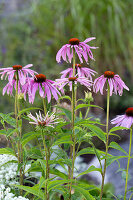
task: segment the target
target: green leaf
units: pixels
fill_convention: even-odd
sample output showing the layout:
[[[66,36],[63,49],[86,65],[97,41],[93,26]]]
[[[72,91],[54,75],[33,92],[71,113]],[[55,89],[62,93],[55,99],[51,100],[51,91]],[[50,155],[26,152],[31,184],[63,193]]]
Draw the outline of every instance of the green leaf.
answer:
[[[24,147],[27,143],[35,138],[40,135],[38,132],[36,132],[32,131],[32,132],[25,134],[23,139],[22,140],[22,144]]]
[[[42,188],[46,181],[46,179],[42,176],[41,175],[39,182],[39,190]]]
[[[80,105],[76,106],[75,110],[77,110],[81,108],[88,107],[96,107],[102,109],[104,109],[99,106],[95,105],[83,104],[78,104]]]
[[[98,124],[102,126],[106,126],[103,124],[102,124],[99,122],[95,120],[89,120],[93,117],[91,117],[86,119],[79,119],[78,121],[76,117],[75,124],[76,125],[81,125],[87,127],[88,124]]]
[[[16,127],[16,120],[9,115],[11,114],[6,114],[0,113],[0,117],[6,122],[11,125],[11,126]]]
[[[27,192],[32,194],[42,199],[44,199],[44,191],[43,193],[40,189],[39,191],[39,185],[36,185],[32,187],[26,186],[16,185],[12,185],[14,186],[25,191],[27,191]]]
[[[133,187],[131,187],[127,190],[129,191],[133,191]]]
[[[54,106],[56,107],[64,112],[64,113],[69,120],[71,120],[71,111],[65,108],[58,106]]]
[[[66,143],[73,144],[73,142],[70,137],[71,136],[65,136],[63,137],[62,137],[54,142],[52,145],[53,146],[62,144]]]
[[[7,133],[8,132],[4,129],[0,130],[0,132],[1,135],[6,135]]]
[[[50,174],[52,174],[56,175],[61,178],[63,179],[67,179],[68,176],[62,172],[58,170],[53,168],[54,169],[50,169]]]
[[[122,179],[125,180],[126,180],[126,170],[123,170],[122,173]],[[128,172],[128,182],[131,178],[131,176]]]
[[[78,156],[85,154],[95,154],[95,152],[93,148],[92,147],[88,147],[86,148],[85,148],[81,150],[77,153],[77,157]],[[97,151],[99,154],[100,156],[102,154],[103,155],[106,153],[103,151],[101,151],[97,149]]]
[[[18,128],[14,129],[10,129],[10,127],[7,131],[6,136],[9,137],[14,133],[18,131]]]
[[[102,129],[96,126],[97,125],[86,124],[86,127],[90,129],[94,134],[104,142],[106,141],[106,137],[105,134]]]
[[[129,129],[129,128],[118,126],[119,127],[114,127],[111,129],[110,129],[109,133],[120,130]]]
[[[100,193],[100,188],[96,187],[98,186],[87,184],[81,181],[78,181],[78,186],[88,191],[94,190],[98,190]]]
[[[55,180],[48,183],[48,191],[49,191],[54,188],[54,189],[59,186],[65,183],[73,182],[76,180]]]
[[[127,156],[110,156],[112,157],[107,157],[107,166],[108,166],[115,161],[118,161],[118,159],[125,158],[129,157]]]
[[[109,133],[109,135],[115,136],[119,138],[120,139],[121,139],[120,135],[115,134],[113,133]]]
[[[128,156],[127,152],[122,148],[115,142],[111,142],[109,146],[111,148],[117,149],[118,150],[122,152]]]
[[[46,165],[46,161],[41,159],[38,159],[37,162],[39,162],[41,166],[41,167],[45,173]]]
[[[75,191],[79,192],[84,196],[86,200],[97,200],[91,195],[90,194],[87,190],[86,190],[80,187],[74,185],[72,186],[75,190]]]
[[[22,115],[21,114],[29,112],[31,110],[43,110],[41,108],[31,107],[29,108],[24,109],[20,111],[19,111],[18,115]]]
[[[59,96],[59,100],[63,99],[67,99],[71,101],[71,100],[70,96],[65,95],[60,97]]]
[[[75,177],[78,178],[78,177],[83,175],[86,174],[87,174],[93,171],[100,171],[98,172],[102,173],[102,170],[100,168],[96,168],[96,167],[92,165],[92,166],[89,167],[89,169],[79,174],[77,174],[79,175]]]
[[[0,154],[7,154],[15,156],[13,149],[9,148],[0,148]]]

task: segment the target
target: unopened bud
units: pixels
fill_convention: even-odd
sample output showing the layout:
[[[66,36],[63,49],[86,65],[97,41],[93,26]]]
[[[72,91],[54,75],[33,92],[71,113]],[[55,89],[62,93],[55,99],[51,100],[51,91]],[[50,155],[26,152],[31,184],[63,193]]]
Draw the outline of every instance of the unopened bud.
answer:
[[[18,96],[18,100],[24,100],[24,93],[19,93]]]
[[[88,103],[93,101],[92,93],[87,91],[86,93],[85,91],[85,102]]]

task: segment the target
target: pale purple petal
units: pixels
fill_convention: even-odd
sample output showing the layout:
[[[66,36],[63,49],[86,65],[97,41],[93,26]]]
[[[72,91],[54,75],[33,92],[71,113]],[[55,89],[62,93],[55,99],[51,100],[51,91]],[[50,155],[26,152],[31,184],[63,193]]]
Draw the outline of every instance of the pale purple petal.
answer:
[[[89,37],[91,38],[87,38],[84,42],[85,43],[90,42],[92,40],[97,39],[94,37]]]
[[[51,92],[49,87],[47,83],[45,81],[42,85],[44,86],[45,90],[44,98],[47,94],[48,104],[50,102],[51,98]]]

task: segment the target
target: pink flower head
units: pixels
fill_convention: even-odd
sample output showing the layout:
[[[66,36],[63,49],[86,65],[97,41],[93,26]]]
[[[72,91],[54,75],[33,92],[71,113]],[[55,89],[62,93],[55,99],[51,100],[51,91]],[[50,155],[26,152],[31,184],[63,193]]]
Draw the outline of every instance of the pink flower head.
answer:
[[[129,128],[133,125],[133,107],[131,107],[126,110],[124,115],[119,115],[115,118],[112,120],[111,121],[112,124],[116,124],[116,126],[120,126],[124,127]]]
[[[34,102],[35,95],[37,90],[39,90],[39,93],[42,98],[45,98],[47,95],[48,103],[49,103],[51,99],[51,93],[55,99],[58,100],[58,95],[61,95],[57,88],[53,85],[54,83],[54,81],[46,79],[46,76],[43,74],[38,74],[33,77],[35,78],[29,78],[27,83],[24,87],[23,91],[25,94],[25,91],[28,92],[29,98],[29,102],[32,103]]]
[[[91,90],[90,87],[91,85],[92,87],[92,82],[87,79],[88,78],[82,77],[68,77],[70,78],[66,78],[56,79],[56,83],[55,81],[54,85],[58,85],[58,86],[60,90],[63,89],[64,86],[68,84],[69,84],[70,88],[70,92],[72,89],[72,82],[74,81],[76,85],[79,81],[80,84],[85,86],[90,90]]]
[[[7,84],[3,89],[3,96],[7,91],[7,94],[12,96],[13,94],[13,87],[16,91],[16,79],[14,78],[11,84],[9,81]],[[18,83],[18,93],[21,93],[20,84],[19,80]]]
[[[40,110],[38,115],[36,112],[36,117],[34,117],[31,113],[27,115],[27,116],[34,121],[28,123],[33,124],[34,124],[38,126],[40,126],[44,128],[47,126],[49,127],[53,127],[54,129],[54,126],[53,125],[59,122],[55,121],[59,118],[55,118],[55,117],[54,113],[50,115],[47,113],[46,116],[42,115],[41,114]]]
[[[35,73],[37,74],[38,73],[34,71],[30,69],[28,69],[34,65],[31,64],[26,65],[25,67],[23,67],[20,65],[15,65],[11,67],[5,68],[0,68],[0,71],[3,71],[1,72],[0,73],[2,75],[1,78],[2,80],[4,77],[5,75],[5,79],[7,76],[9,81],[11,83],[12,83],[14,78],[15,73],[18,72],[18,74],[19,80],[21,85],[24,85],[26,81],[26,79],[28,76],[29,73],[32,77]]]
[[[95,79],[93,87],[94,92],[98,93],[96,92],[100,91],[103,96],[103,89],[106,82],[107,80],[110,88],[110,95],[111,97],[114,90],[114,92],[117,96],[117,92],[118,92],[120,96],[121,96],[123,92],[123,88],[124,88],[129,91],[129,89],[122,80],[119,75],[114,73],[115,72],[109,71],[105,71],[103,76],[102,74],[99,78]]]
[[[84,77],[89,78],[92,82],[92,76],[95,76],[95,72],[96,74],[97,72],[91,69],[86,67],[82,67],[82,65],[80,64],[75,64],[75,74],[79,77]],[[61,78],[64,78],[68,75],[70,77],[74,76],[73,75],[73,68],[69,68],[61,72],[62,76],[61,74]]]
[[[90,37],[92,38],[87,38],[84,42],[80,42],[80,40],[76,38],[72,38],[69,40],[69,44],[67,44],[63,45],[61,49],[57,52],[56,59],[56,60],[58,63],[62,60],[61,59],[62,56],[63,60],[67,62],[67,57],[69,61],[71,64],[71,61],[73,57],[73,50],[75,50],[75,52],[78,56],[81,63],[83,63],[82,55],[83,57],[87,63],[88,61],[88,56],[93,60],[94,60],[93,55],[91,51],[91,49],[95,49],[99,47],[92,47],[87,44],[85,44],[92,40],[96,38],[94,37]]]

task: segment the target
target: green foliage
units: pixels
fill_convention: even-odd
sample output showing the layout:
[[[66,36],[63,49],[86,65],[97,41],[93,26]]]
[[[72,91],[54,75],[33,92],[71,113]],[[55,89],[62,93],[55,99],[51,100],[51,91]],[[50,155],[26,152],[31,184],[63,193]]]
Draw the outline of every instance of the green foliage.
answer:
[[[100,168],[96,168],[96,167],[92,165],[93,166],[89,166],[91,167],[87,170],[77,175],[79,176],[75,177],[78,178],[80,176],[85,175],[83,174],[88,174],[90,172],[95,171],[99,171],[101,173],[102,172]]]
[[[74,189],[79,192],[84,196],[86,200],[95,200],[95,198],[91,195],[90,194],[88,191],[80,187],[73,185]]]
[[[43,200],[45,198],[44,193],[45,192],[43,192],[39,189],[39,185],[36,185],[32,187],[27,186],[15,185],[14,186],[16,187],[23,190],[36,196],[42,199]]]
[[[122,152],[127,155],[128,155],[126,151],[122,148],[115,142],[111,142],[109,146],[110,147],[118,150]]]
[[[0,154],[7,154],[15,156],[13,149],[9,148],[0,148]]]
[[[14,127],[16,127],[16,120],[12,117],[11,116],[13,113],[6,114],[0,113],[0,117],[3,121],[4,122],[5,122]]]

